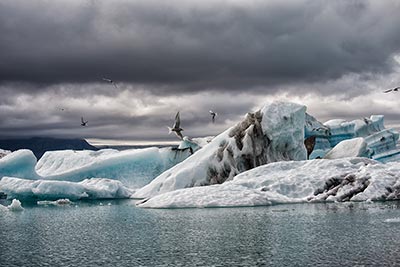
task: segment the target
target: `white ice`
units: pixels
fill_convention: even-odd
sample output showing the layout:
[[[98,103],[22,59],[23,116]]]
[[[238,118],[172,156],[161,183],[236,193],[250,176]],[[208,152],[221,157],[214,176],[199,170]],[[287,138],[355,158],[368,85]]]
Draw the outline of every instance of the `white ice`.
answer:
[[[314,151],[309,158],[324,157],[334,159],[346,157],[366,156],[383,162],[400,161],[400,149],[397,145],[399,134],[394,129],[385,129],[383,125],[383,116],[374,115],[370,117],[349,122],[342,120],[332,120],[323,124],[305,112],[307,107],[298,104],[282,102],[272,102],[265,105],[260,111],[249,113],[237,124],[216,137],[194,138],[185,137],[177,149],[171,148],[158,148],[136,149],[121,151],[110,149],[95,151],[78,151],[68,150],[47,152],[38,162],[30,150],[21,150],[5,155],[0,160],[0,189],[12,197],[56,200],[62,198],[76,199],[95,198],[119,198],[132,196],[133,190],[140,188],[133,196],[137,198],[152,198],[142,205],[153,205],[157,195],[162,195],[171,199],[171,206],[195,205],[186,199],[186,193],[181,193],[182,201],[175,198],[175,192],[193,192],[194,196],[199,192],[212,194],[213,198],[198,198],[198,206],[262,205],[272,203],[304,201],[304,197],[309,201],[321,200],[329,201],[346,199],[346,194],[338,195],[336,191],[319,192],[315,198],[308,194],[310,188],[322,189],[313,185],[328,183],[324,177],[314,178],[325,170],[319,167],[325,164],[330,178],[337,172],[337,175],[345,175],[342,168],[331,168],[326,160],[309,163],[283,163],[277,166],[288,166],[300,169],[296,183],[290,179],[286,181],[282,178],[273,176],[276,170],[267,168],[272,162],[305,160],[307,153],[303,143],[306,137],[317,135]],[[397,179],[392,184],[380,183],[376,181],[372,167],[365,167],[369,175],[363,176],[353,160],[359,179],[354,185],[344,184],[337,185],[337,191],[352,192],[351,200],[378,199],[377,195],[389,199],[397,199]],[[259,175],[271,179],[282,188],[292,188],[294,183],[297,196],[288,195],[274,188],[263,187],[262,191],[247,186],[247,183],[237,183],[250,169],[266,164],[266,170],[271,171],[270,175]],[[397,163],[382,166],[374,161],[369,161],[368,164],[397,176]],[[300,182],[305,184],[307,194],[299,193],[297,186]],[[163,199],[159,207],[168,206]],[[313,167],[319,171],[313,176],[308,173],[314,173]],[[235,192],[237,199],[232,199],[231,192]],[[387,177],[391,178],[382,171],[382,176]],[[332,181],[343,181],[342,177]],[[392,188],[393,192],[388,192],[386,188]],[[346,167],[348,159],[343,159]],[[194,189],[184,189],[189,187],[199,187]],[[300,178],[300,174],[306,177]]]
[[[39,161],[36,167],[37,173],[43,177],[43,179],[55,180],[72,181],[77,182],[87,178],[98,177],[105,177],[118,180],[132,188],[139,188],[150,182],[153,178],[191,155],[190,150],[174,150],[170,148],[160,148],[153,147],[144,149],[136,149],[121,151],[110,149],[106,149],[98,151],[74,151],[70,150],[46,152]]]
[[[0,147],[0,159],[7,155],[8,154],[12,153],[10,152],[12,151],[1,149]]]
[[[362,137],[358,137],[360,138],[356,138],[345,140],[344,140],[339,143],[323,157],[326,159],[336,159],[350,157],[369,157],[369,156],[372,152],[367,148],[367,144]]]
[[[44,201],[37,201],[38,206],[39,205],[43,205],[48,206],[48,205],[59,206],[68,206],[73,204],[73,202],[67,198],[63,199],[59,199],[54,201],[42,200]]]
[[[3,177],[0,181],[0,190],[6,193],[9,198],[29,199],[46,200],[56,200],[62,198],[67,198],[72,200],[81,199],[103,199],[128,198],[132,195],[133,191],[122,184],[120,181],[103,178],[98,178],[86,179],[80,182],[59,181],[51,180],[31,180],[9,177]]]
[[[368,118],[364,118],[351,121],[347,121],[339,119],[331,120],[323,124],[325,127],[329,128],[329,135],[317,135],[316,141],[313,153],[310,156],[310,160],[321,156],[321,158],[334,147],[343,141],[356,138],[363,138],[367,145],[367,153],[363,155],[361,154],[360,155],[372,158],[383,162],[396,161],[400,159],[400,149],[397,145],[399,137],[399,133],[392,129],[385,129],[384,124],[384,116],[380,115],[373,115]],[[336,150],[336,154],[340,149],[345,148],[342,143]],[[356,156],[355,154],[347,153],[348,156]]]
[[[40,176],[36,173],[35,168],[36,162],[36,158],[32,152],[32,151],[26,149],[22,149],[8,154],[0,159],[0,178],[4,176],[10,176],[31,179],[36,179]]]
[[[98,151],[76,151],[72,150],[54,151],[46,152],[41,159],[37,162],[36,158],[30,150],[19,150],[9,154],[0,159],[0,178],[6,176],[22,178],[35,180],[40,179],[78,182],[88,178],[104,177],[121,181],[126,185],[132,188],[140,188],[151,181],[155,177],[191,155],[189,148],[184,150],[168,148],[160,148],[153,147],[144,149],[134,149],[121,151],[110,149],[106,149]]]
[[[252,114],[247,114],[243,121],[234,126],[217,136],[206,146],[184,161],[161,174],[149,184],[140,189],[134,194],[134,198],[144,198],[183,188],[220,183],[231,179],[239,173],[266,163],[284,160],[299,160],[306,159],[306,151],[303,143],[304,137],[305,107],[294,103],[278,102],[273,102],[264,106],[260,112]]]
[[[360,201],[394,199],[398,199],[400,195],[398,191],[400,172],[400,163],[393,163],[383,164],[376,161],[364,158],[347,158],[331,160],[326,159],[303,161],[277,162],[264,165],[238,175],[232,180],[219,185],[196,187],[177,190],[155,196],[138,202],[138,207],[155,208],[217,207],[254,206],[271,205],[281,203],[291,203],[323,201]]]
[[[11,204],[6,208],[10,211],[23,211],[24,209],[21,204],[21,202],[17,199],[13,199]]]

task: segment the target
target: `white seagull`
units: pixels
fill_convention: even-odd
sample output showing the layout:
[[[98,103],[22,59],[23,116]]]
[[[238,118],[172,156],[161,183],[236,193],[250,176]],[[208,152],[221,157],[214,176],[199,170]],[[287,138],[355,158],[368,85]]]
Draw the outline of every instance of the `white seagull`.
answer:
[[[172,128],[167,126],[169,130],[169,134],[171,134],[173,132],[182,140],[183,140],[183,136],[181,132],[184,130],[181,128],[180,127],[180,116],[179,111],[178,111],[175,117],[175,122]]]
[[[117,85],[116,84],[113,80],[106,78],[103,77],[102,80],[107,82],[113,85],[114,87],[118,89]]]

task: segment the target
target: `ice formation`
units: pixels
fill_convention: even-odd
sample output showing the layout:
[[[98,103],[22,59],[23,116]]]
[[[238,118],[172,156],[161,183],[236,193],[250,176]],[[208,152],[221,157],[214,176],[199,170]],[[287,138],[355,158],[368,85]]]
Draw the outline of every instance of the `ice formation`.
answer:
[[[30,150],[19,150],[9,154],[0,159],[0,177],[8,176],[35,180],[40,179],[78,182],[87,178],[100,177],[105,177],[121,181],[126,185],[132,188],[139,188],[150,182],[153,178],[191,155],[190,149],[158,148],[153,147],[145,149],[136,149],[121,151],[110,149],[95,151],[86,150],[82,151],[67,150],[46,152],[41,159],[37,162],[36,158]]]
[[[43,177],[43,179],[70,181],[77,182],[87,178],[98,177],[105,177],[118,180],[124,184],[132,188],[139,188],[150,182],[153,178],[185,159],[191,155],[189,149],[158,148],[153,147],[144,149],[136,149],[120,151],[112,149],[105,149],[97,151],[76,151],[70,150],[46,152],[39,161],[36,167],[37,173]]]
[[[348,140],[344,140],[340,142],[323,157],[326,159],[336,159],[350,157],[369,157],[372,152],[371,150],[367,148],[367,144],[364,140],[364,138],[359,137],[357,138],[350,139]]]
[[[35,179],[40,178],[35,171],[35,167],[37,160],[33,153],[29,150],[24,149],[20,150],[8,154],[0,159],[0,178],[4,176],[11,176],[15,177],[31,179]]]
[[[400,160],[400,149],[397,145],[399,134],[392,129],[384,129],[383,116],[374,115],[370,117],[352,121],[332,120],[323,124],[306,112],[305,106],[283,102],[273,102],[265,105],[261,110],[247,114],[243,120],[216,137],[194,138],[185,137],[177,148],[160,148],[134,149],[121,151],[110,149],[95,151],[79,151],[67,150],[46,152],[38,162],[30,150],[21,150],[12,152],[0,150],[0,191],[7,193],[9,198],[44,200],[75,199],[127,198],[132,196],[136,198],[147,198],[138,206],[149,207],[225,206],[251,206],[285,202],[362,200],[367,199],[398,199],[400,188],[396,179],[398,167],[394,161]],[[383,162],[394,162],[383,165],[373,160],[365,159],[350,159],[346,157],[367,157]],[[332,160],[310,161],[302,161],[308,158],[324,158]],[[383,178],[382,183],[378,182],[378,172]],[[285,172],[287,179],[279,175]],[[255,179],[260,176],[261,182]]]
[[[213,136],[209,136],[201,138],[190,138],[186,136],[185,135],[183,139],[181,142],[178,147],[178,149],[191,149],[191,150],[193,153],[210,143],[214,137]]]
[[[0,190],[6,193],[9,198],[18,198],[23,200],[27,199],[46,200],[57,200],[61,198],[67,198],[72,200],[81,199],[101,199],[124,198],[128,198],[132,195],[133,191],[122,184],[120,181],[102,178],[98,178],[86,179],[80,182],[59,181],[49,180],[31,180],[9,177],[3,177],[0,181]]]
[[[43,200],[45,201],[37,201],[38,206],[39,205],[43,205],[48,206],[48,205],[59,206],[67,206],[73,204],[73,202],[67,198],[63,199],[59,199],[54,201]]]
[[[7,205],[8,210],[13,211],[23,211],[24,209],[21,204],[21,202],[17,199],[13,199],[11,204],[8,207]]]
[[[207,145],[186,160],[166,171],[134,194],[135,199],[148,197],[182,188],[215,184],[219,184],[231,179],[239,173],[267,163],[285,160],[304,160],[307,156],[304,144],[305,106],[284,102],[273,102],[266,105],[259,111],[247,114],[243,121],[232,127],[216,137]]]
[[[373,115],[369,118],[366,118],[355,120],[349,122],[344,120],[337,119],[329,121],[323,124],[323,127],[328,130],[325,134],[321,134],[315,135],[315,132],[313,133],[306,131],[306,137],[314,134],[316,137],[314,149],[310,156],[311,159],[324,157],[331,149],[343,141],[356,138],[363,138],[367,146],[367,151],[362,155],[362,152],[360,155],[375,159],[382,162],[396,161],[400,159],[400,148],[396,145],[399,138],[399,133],[392,129],[385,129],[384,124],[384,117],[381,115]],[[337,154],[341,147],[343,150],[346,146],[342,144],[337,148],[335,149]],[[346,154],[346,150],[341,152]],[[353,154],[348,156],[357,156]]]
[[[335,160],[321,159],[302,161],[277,162],[258,167],[238,175],[233,180],[217,185],[182,189],[158,195],[138,202],[138,207],[159,208],[204,207],[260,206],[282,203],[340,201],[394,200],[400,199],[400,163],[395,162],[384,164],[377,161],[365,158],[348,158]]]
[[[11,153],[11,151],[2,149],[0,149],[0,159],[7,155]]]

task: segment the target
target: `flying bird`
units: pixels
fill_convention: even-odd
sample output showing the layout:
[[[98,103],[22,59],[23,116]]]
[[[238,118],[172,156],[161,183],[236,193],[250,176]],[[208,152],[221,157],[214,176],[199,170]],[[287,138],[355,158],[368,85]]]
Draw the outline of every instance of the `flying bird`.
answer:
[[[107,82],[113,85],[114,87],[118,89],[117,85],[116,84],[113,80],[106,78],[103,77],[102,80]]]
[[[388,93],[393,91],[394,92],[398,92],[400,89],[400,87],[397,87],[383,91],[384,93]]]
[[[81,126],[87,126],[88,121],[84,121],[84,119],[85,118],[81,117]]]
[[[178,138],[180,138],[182,140],[183,140],[183,136],[181,132],[184,130],[181,128],[180,127],[180,115],[179,111],[178,111],[175,117],[175,122],[172,128],[168,127],[169,131],[169,135],[170,134],[174,131]]]
[[[209,112],[212,117],[212,122],[215,123],[215,118],[218,114],[217,113],[212,111],[211,109]]]

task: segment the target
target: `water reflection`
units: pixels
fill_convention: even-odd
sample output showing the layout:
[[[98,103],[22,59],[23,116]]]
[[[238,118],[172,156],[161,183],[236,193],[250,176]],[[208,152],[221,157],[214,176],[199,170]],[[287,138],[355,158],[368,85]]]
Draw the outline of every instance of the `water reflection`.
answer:
[[[394,265],[399,259],[399,244],[400,224],[390,218],[400,218],[399,202],[377,203],[355,203],[303,204],[250,208],[180,209],[167,209],[157,210],[136,208],[133,200],[120,200],[118,201],[88,202],[78,202],[67,207],[26,205],[24,212],[18,213],[7,212],[0,214],[0,258],[3,266],[197,266],[315,266]]]

